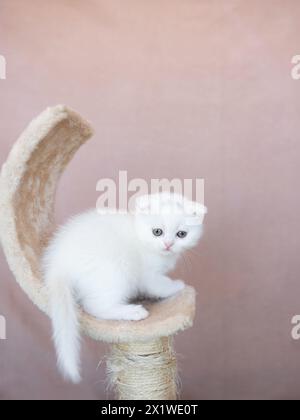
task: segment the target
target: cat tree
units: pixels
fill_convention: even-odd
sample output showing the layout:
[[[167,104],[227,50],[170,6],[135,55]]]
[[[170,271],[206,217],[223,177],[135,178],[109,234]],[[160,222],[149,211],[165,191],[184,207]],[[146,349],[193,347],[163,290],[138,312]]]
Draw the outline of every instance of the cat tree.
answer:
[[[48,313],[47,293],[41,279],[40,266],[40,257],[54,230],[54,207],[56,190],[61,175],[76,152],[93,134],[91,126],[77,114],[64,106],[57,106],[48,109],[31,122],[14,146],[6,162],[3,166],[0,179],[0,238],[9,265],[18,283],[32,301],[44,312]],[[146,305],[150,312],[149,318],[138,322],[98,320],[82,312],[80,316],[82,331],[93,339],[111,343],[112,347],[111,353],[107,360],[107,369],[110,381],[114,385],[119,399],[176,399],[178,395],[177,384],[177,370],[176,359],[172,344],[172,335],[191,326],[193,321],[195,309],[195,290],[187,286],[182,292],[170,299]]]

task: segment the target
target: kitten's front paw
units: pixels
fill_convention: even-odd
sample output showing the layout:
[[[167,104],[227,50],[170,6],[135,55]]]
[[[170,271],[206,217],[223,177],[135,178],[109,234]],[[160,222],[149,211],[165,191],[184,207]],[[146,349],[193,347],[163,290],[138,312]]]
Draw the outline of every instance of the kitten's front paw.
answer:
[[[185,283],[181,280],[175,280],[173,281],[174,289],[174,294],[184,289],[185,287]]]
[[[126,307],[126,311],[124,311],[123,318],[125,320],[137,321],[142,320],[148,317],[149,316],[149,312],[141,305],[129,305]]]
[[[171,297],[178,293],[185,288],[185,283],[181,280],[172,280],[168,285],[168,286],[160,296],[160,297],[165,298]]]

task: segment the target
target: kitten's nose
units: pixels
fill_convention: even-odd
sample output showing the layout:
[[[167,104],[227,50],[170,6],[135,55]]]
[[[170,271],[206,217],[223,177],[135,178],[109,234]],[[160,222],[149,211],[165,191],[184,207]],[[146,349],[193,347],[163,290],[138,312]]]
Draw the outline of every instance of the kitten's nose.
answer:
[[[166,242],[165,240],[164,244],[166,248],[166,250],[170,250],[170,249],[174,244],[173,240],[172,242]]]

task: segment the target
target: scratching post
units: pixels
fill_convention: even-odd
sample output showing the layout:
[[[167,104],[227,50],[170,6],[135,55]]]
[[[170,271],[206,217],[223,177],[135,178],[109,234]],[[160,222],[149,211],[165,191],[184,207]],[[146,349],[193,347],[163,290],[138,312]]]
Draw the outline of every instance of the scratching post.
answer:
[[[31,300],[48,315],[48,302],[46,290],[41,278],[40,265],[40,258],[55,228],[54,215],[55,193],[61,175],[76,152],[91,136],[93,132],[89,124],[77,114],[64,106],[56,106],[45,111],[30,124],[15,144],[6,162],[2,168],[0,179],[0,239],[9,265],[18,283]],[[145,305],[151,314],[148,318],[140,322],[98,320],[81,311],[80,318],[83,333],[95,339],[111,343],[112,349],[107,361],[107,368],[110,384],[115,388],[118,399],[176,399],[178,393],[176,384],[177,380],[176,358],[172,345],[172,336],[192,325],[195,311],[195,290],[187,286],[182,292],[169,299]]]
[[[177,387],[177,365],[171,339],[167,337],[163,337],[147,342],[140,342],[114,345],[107,364],[109,378],[112,384],[115,388],[119,399],[124,400],[136,399],[145,400],[172,400],[177,399],[178,392]]]

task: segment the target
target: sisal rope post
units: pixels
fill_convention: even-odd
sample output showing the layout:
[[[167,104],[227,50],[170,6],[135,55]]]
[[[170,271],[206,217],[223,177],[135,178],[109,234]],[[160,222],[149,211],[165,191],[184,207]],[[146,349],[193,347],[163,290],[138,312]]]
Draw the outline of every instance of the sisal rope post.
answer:
[[[107,369],[110,386],[114,388],[118,399],[121,400],[176,400],[178,396],[177,382],[177,363],[171,337],[163,337],[152,341],[121,344],[114,344],[107,362]]]

